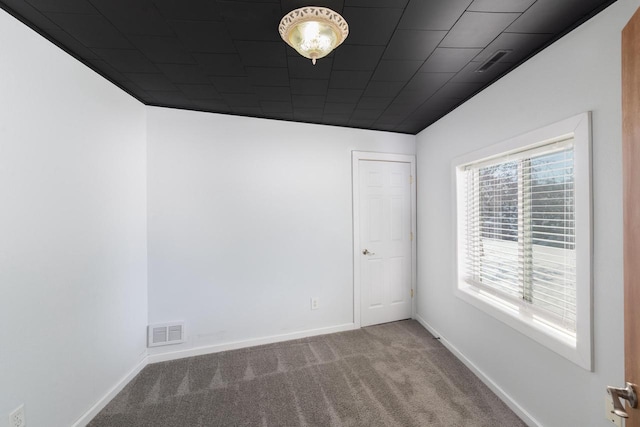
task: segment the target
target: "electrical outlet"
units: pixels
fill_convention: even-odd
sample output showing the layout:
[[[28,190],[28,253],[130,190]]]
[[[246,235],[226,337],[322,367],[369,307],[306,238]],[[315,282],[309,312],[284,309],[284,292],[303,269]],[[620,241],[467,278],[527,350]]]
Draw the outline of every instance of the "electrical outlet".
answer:
[[[317,297],[312,297],[311,300],[311,310],[316,310],[319,308],[319,304],[318,299]]]
[[[26,427],[26,422],[24,409],[24,405],[21,405],[13,411],[9,416],[9,427]]]
[[[623,423],[622,418],[618,416],[613,413],[614,408],[613,406],[612,395],[605,395],[605,415],[606,419],[610,421],[614,425],[618,427],[623,427]]]

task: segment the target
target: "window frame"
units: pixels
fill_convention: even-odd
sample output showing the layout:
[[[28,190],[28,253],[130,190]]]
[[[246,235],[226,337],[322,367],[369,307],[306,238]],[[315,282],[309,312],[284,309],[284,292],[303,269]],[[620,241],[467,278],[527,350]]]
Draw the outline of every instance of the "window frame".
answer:
[[[454,280],[456,296],[576,364],[589,371],[593,370],[592,342],[593,338],[592,275],[592,215],[591,112],[586,112],[504,141],[455,158],[452,163],[454,218]],[[575,338],[535,319],[528,310],[522,310],[506,298],[489,294],[465,280],[465,234],[466,220],[464,210],[466,195],[463,189],[463,175],[464,167],[470,164],[496,159],[525,150],[547,145],[551,142],[573,137],[574,153],[575,244],[576,256],[576,331]]]

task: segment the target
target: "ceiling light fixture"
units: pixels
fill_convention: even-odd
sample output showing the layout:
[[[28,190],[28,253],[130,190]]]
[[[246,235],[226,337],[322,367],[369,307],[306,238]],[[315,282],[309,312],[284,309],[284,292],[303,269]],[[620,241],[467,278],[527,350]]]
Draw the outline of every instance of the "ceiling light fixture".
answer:
[[[309,6],[293,10],[283,17],[279,26],[279,32],[283,40],[303,56],[311,60],[314,65],[317,59],[323,58],[344,41],[348,35],[349,31],[348,24],[342,16],[333,10],[323,7]]]

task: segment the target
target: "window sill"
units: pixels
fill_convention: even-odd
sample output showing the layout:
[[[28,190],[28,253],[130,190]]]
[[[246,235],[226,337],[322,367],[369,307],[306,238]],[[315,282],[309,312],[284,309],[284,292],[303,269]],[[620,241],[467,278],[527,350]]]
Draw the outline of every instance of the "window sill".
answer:
[[[592,370],[591,348],[589,344],[580,343],[575,337],[554,328],[528,315],[523,314],[518,306],[488,294],[483,293],[476,288],[462,281],[457,287],[456,296],[496,319],[518,331],[526,336],[588,371]]]

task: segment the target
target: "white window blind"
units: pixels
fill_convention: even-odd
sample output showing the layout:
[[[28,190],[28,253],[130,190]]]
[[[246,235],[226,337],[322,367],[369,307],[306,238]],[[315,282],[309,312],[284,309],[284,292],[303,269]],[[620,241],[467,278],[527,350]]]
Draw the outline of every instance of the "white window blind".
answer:
[[[455,190],[455,296],[587,370],[593,369],[592,350],[593,316],[591,267],[592,263],[591,116],[587,111],[459,156],[452,161]]]
[[[462,170],[465,220],[462,228],[465,260],[464,281],[484,292],[515,305],[537,319],[565,333],[576,336],[576,261],[575,236],[574,153],[573,138],[565,138],[546,145],[466,165]]]

